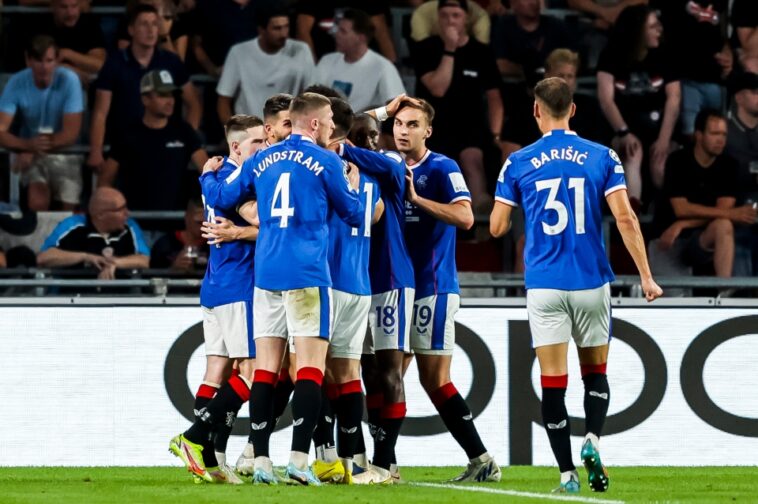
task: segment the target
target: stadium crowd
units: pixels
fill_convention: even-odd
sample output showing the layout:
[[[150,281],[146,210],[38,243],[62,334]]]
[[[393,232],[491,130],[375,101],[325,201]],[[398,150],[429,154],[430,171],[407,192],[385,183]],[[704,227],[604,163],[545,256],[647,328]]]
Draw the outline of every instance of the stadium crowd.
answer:
[[[38,6],[35,11],[4,14],[0,132],[4,194],[18,193],[23,215],[58,210],[62,220],[34,253],[0,253],[0,266],[96,266],[102,278],[112,278],[116,268],[170,268],[201,273],[208,252],[199,230],[202,216],[197,177],[210,154],[224,153],[223,126],[233,114],[263,115],[263,102],[276,93],[297,94],[314,83],[336,89],[357,112],[377,107],[403,92],[426,99],[437,111],[429,147],[458,161],[471,193],[474,212],[484,218],[491,211],[497,175],[507,155],[541,138],[532,116],[533,85],[546,75],[564,78],[575,92],[577,112],[570,125],[583,137],[614,147],[623,162],[632,206],[642,217],[654,274],[758,275],[757,211],[758,173],[758,3],[753,0],[470,0],[463,9],[436,9],[436,1],[340,0],[128,0],[122,14],[98,13],[98,6],[123,6],[124,2],[90,0],[17,0],[20,6]],[[470,231],[459,231],[459,269],[523,272],[523,224],[515,217],[513,237],[494,241],[487,237],[486,217]],[[38,233],[36,218],[27,226],[12,225],[13,218],[0,214],[0,246],[13,246],[13,233]],[[609,252],[617,273],[635,271],[618,237],[613,235]],[[127,209],[144,212],[185,212],[185,219],[129,219]],[[394,149],[389,123],[385,123],[380,146]],[[84,230],[94,228],[102,237],[96,244]],[[65,247],[78,253],[66,256],[50,252]],[[20,192],[6,185],[6,180],[19,180]]]

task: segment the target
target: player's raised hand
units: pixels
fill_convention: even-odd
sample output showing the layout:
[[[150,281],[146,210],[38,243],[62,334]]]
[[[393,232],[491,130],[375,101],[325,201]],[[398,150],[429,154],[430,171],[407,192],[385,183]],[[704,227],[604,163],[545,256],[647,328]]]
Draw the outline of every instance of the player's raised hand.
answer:
[[[645,297],[648,302],[651,302],[663,295],[663,291],[652,278],[643,278],[641,282],[641,286],[644,293],[645,293]]]
[[[413,173],[410,168],[406,167],[406,200],[411,203],[415,204],[418,198],[415,188],[413,177]]]
[[[240,230],[231,220],[218,216],[214,218],[216,222],[203,222],[201,229],[203,238],[207,239],[209,245],[214,245],[239,239],[239,232]]]
[[[223,157],[219,156],[215,156],[208,159],[204,165],[202,171],[203,174],[213,171],[214,172],[218,170],[223,164]]]
[[[408,102],[420,106],[420,102],[416,99],[408,96],[404,92],[391,100],[386,106],[386,112],[389,117],[393,117],[397,112],[400,107],[404,102]]]

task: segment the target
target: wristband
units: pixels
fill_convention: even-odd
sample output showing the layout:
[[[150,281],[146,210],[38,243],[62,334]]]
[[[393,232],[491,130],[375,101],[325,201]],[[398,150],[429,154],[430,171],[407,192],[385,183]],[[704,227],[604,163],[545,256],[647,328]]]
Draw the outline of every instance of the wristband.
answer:
[[[627,127],[625,127],[615,132],[615,136],[618,138],[622,138],[629,134],[630,132],[629,128]]]
[[[382,122],[388,119],[389,117],[386,107],[379,107],[373,110],[373,111],[378,121]]]
[[[444,50],[443,53],[443,55],[451,56],[454,57],[455,55],[455,51]]]

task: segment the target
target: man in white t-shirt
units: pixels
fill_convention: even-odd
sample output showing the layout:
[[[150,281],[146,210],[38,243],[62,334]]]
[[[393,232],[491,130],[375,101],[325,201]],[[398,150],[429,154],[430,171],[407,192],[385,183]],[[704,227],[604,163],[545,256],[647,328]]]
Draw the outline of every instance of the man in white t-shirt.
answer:
[[[221,123],[225,124],[232,114],[244,114],[261,116],[266,99],[274,94],[281,93],[298,94],[313,81],[314,63],[312,54],[307,44],[289,38],[289,19],[286,9],[280,8],[262,9],[257,19],[258,25],[258,38],[232,46],[227,56],[217,88],[218,98],[217,110]]]
[[[333,88],[343,93],[354,110],[365,110],[384,104],[396,96],[405,92],[403,84],[397,70],[389,60],[372,50],[368,46],[373,36],[374,29],[369,15],[360,10],[346,9],[338,22],[335,38],[337,52],[327,54],[322,57],[316,68],[316,82]]]

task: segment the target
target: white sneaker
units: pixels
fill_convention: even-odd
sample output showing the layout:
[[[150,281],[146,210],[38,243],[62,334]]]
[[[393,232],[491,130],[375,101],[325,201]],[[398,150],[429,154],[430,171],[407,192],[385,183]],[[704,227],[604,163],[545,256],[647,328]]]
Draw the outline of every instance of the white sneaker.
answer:
[[[248,442],[245,446],[243,452],[239,457],[236,463],[236,469],[239,474],[246,476],[252,476],[254,472],[254,460],[255,458],[254,453],[254,449],[252,444]]]
[[[501,470],[492,456],[486,455],[473,460],[469,463],[466,469],[459,475],[449,482],[500,482],[502,474]]]
[[[210,471],[210,474],[213,478],[215,483],[225,484],[240,485],[244,483],[242,479],[241,480],[230,466],[226,464],[221,464],[217,470]]]
[[[372,465],[370,465],[365,471],[352,477],[353,484],[360,485],[369,485],[378,484],[387,485],[393,483],[392,473],[388,470]]]

